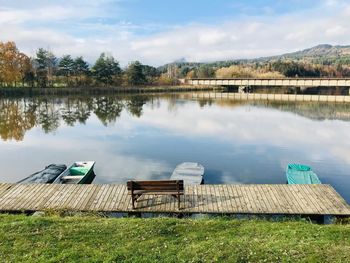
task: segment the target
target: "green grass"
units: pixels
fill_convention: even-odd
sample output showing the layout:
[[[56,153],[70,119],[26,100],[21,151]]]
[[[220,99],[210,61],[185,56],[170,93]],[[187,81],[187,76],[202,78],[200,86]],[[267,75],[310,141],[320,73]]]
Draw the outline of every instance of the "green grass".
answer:
[[[185,219],[163,218],[143,219],[127,218],[123,219],[79,216],[71,217],[50,216],[46,217],[29,217],[22,215],[0,215],[0,262],[350,262],[350,225],[322,225],[312,224],[305,221],[295,221],[275,222],[259,220],[206,219]]]

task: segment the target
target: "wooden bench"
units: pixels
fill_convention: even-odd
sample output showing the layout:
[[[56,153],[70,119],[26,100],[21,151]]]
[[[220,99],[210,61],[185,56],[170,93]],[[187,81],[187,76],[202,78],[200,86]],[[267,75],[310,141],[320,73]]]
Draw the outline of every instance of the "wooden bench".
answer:
[[[128,191],[132,198],[132,206],[135,210],[135,201],[143,194],[166,195],[171,195],[175,197],[178,201],[178,209],[180,209],[180,196],[184,194],[184,184],[183,180],[160,180],[156,181],[128,181],[127,184]]]

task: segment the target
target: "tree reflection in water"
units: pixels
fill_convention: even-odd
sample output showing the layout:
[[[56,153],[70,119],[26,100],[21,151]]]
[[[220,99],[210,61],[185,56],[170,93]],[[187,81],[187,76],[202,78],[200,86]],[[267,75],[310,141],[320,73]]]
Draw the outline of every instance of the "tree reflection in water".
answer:
[[[93,97],[88,96],[70,97],[61,98],[57,97],[51,98],[43,97],[21,98],[4,98],[0,99],[0,136],[2,140],[14,140],[19,141],[23,140],[26,132],[34,127],[39,127],[46,133],[50,133],[55,131],[62,125],[74,126],[78,123],[83,124],[94,114],[101,122],[105,127],[115,122],[121,116],[123,109],[138,119],[143,115],[143,108],[146,103],[153,109],[160,108],[160,100],[168,100],[168,111],[176,111],[176,108],[191,100],[191,94],[185,93],[163,95],[157,94],[127,95],[113,95]],[[196,99],[200,108],[207,107],[214,105],[221,107],[236,107],[244,104],[248,104],[257,107],[273,108],[282,111],[293,112],[308,118],[320,120],[325,119],[339,119],[345,121],[350,121],[350,107],[348,104],[338,103],[339,104],[325,103],[321,104],[312,102],[308,103],[278,102],[247,102],[224,99]]]
[[[58,129],[60,125],[65,124],[73,127],[76,123],[85,124],[93,112],[105,127],[114,122],[120,117],[122,111],[125,109],[133,116],[138,117],[142,116],[142,107],[149,101],[154,101],[148,96],[105,96],[93,98],[89,97],[65,98],[6,98],[0,99],[0,138],[5,141],[13,139],[17,141],[23,140],[25,133],[34,127],[41,127],[45,133],[51,133]]]

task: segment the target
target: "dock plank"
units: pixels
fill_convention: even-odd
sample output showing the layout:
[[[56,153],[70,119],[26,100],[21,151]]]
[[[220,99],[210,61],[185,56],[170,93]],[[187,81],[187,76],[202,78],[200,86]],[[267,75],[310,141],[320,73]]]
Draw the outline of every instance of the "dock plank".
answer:
[[[78,208],[82,201],[86,198],[86,193],[92,188],[90,187],[83,187],[80,185],[78,185],[78,189],[76,191],[76,196],[75,200],[71,203],[71,209],[74,210],[78,210]]]
[[[51,195],[52,196],[48,196],[44,203],[42,205],[42,209],[45,210],[49,209],[49,207],[50,207],[53,200],[58,194],[58,190],[60,187],[60,185],[58,184],[54,184],[49,187],[53,189]]]
[[[3,206],[5,210],[12,207],[17,203],[18,197],[19,196],[25,192],[27,187],[26,187],[22,185],[16,185],[12,190],[12,191],[7,193],[9,194],[5,196],[3,201],[1,201],[1,203]]]
[[[90,204],[95,197],[95,196],[99,190],[99,187],[95,185],[91,185],[94,187],[90,189],[84,193],[85,197],[85,201],[84,199],[77,209],[81,211],[89,211],[89,208]]]
[[[148,194],[140,197],[135,210],[132,209],[130,196],[125,185],[116,184],[112,185],[83,185],[13,184],[1,183],[0,188],[0,211],[9,212],[47,210],[97,211],[106,212],[127,212],[192,213],[242,214],[298,214],[321,215],[350,215],[350,207],[342,197],[329,185],[193,185],[185,187],[185,195],[181,197],[181,211],[177,207],[177,200],[171,196],[157,196]]]

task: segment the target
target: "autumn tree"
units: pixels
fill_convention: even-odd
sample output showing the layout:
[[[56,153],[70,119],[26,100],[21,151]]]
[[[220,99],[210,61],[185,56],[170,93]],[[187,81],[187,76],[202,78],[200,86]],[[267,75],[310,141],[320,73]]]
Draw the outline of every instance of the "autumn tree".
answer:
[[[24,81],[26,74],[32,71],[31,65],[29,57],[19,51],[16,46],[15,42],[5,42],[7,43],[0,42],[0,81],[7,86],[16,86],[20,81]]]

